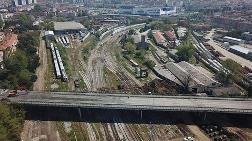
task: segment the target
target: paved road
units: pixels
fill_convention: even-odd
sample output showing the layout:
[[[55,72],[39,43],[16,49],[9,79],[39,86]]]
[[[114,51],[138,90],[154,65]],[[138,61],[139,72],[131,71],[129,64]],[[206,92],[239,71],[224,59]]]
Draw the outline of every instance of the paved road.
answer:
[[[12,103],[18,103],[40,105],[47,105],[59,107],[72,107],[95,108],[118,109],[141,110],[149,110],[172,111],[196,111],[203,112],[201,111],[210,112],[238,113],[243,113],[252,114],[252,99],[240,99],[220,98],[198,97],[182,97],[160,96],[138,95],[134,95],[110,94],[83,93],[61,92],[48,93],[44,92],[31,92],[27,95],[21,95],[17,97],[10,98]]]
[[[213,37],[214,31],[213,29],[206,37],[207,39],[211,39],[208,42],[211,46],[224,55],[226,57],[221,58],[222,60],[226,60],[227,58],[231,59],[235,61],[243,66],[247,66],[248,68],[252,69],[252,62],[239,56],[232,53],[224,49],[214,41],[212,37]]]

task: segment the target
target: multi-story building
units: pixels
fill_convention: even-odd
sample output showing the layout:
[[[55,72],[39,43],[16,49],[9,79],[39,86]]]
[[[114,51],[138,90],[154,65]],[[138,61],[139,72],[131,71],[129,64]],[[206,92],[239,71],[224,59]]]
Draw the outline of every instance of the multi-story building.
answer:
[[[14,0],[15,6],[17,6],[26,5],[33,4],[37,3],[37,0]]]

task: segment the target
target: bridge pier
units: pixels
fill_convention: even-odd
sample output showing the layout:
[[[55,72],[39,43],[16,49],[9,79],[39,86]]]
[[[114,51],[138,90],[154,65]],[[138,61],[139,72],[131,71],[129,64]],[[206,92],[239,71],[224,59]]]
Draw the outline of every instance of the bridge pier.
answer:
[[[80,119],[82,119],[82,117],[81,108],[79,106],[78,111]]]
[[[141,121],[143,117],[143,113],[141,109],[140,113],[141,119]]]

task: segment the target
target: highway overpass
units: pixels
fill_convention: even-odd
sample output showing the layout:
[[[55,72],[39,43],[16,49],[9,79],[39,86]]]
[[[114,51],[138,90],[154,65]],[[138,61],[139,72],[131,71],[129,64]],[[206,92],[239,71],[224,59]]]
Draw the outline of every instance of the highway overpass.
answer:
[[[86,108],[107,109],[137,110],[143,110],[166,111],[175,111],[198,112],[210,112],[229,113],[252,114],[252,99],[234,98],[227,98],[205,97],[179,96],[165,96],[143,95],[135,95],[113,94],[91,93],[60,92],[30,92],[27,94],[9,98],[10,103],[17,104],[23,104],[29,106],[38,106],[61,107]]]

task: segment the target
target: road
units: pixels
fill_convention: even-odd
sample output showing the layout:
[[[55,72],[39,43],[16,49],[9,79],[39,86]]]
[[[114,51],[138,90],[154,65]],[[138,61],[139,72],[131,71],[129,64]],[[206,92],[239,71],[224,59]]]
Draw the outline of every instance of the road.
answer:
[[[247,66],[248,68],[252,69],[252,62],[239,56],[232,53],[228,51],[223,48],[217,43],[213,40],[213,38],[214,30],[212,30],[206,37],[206,39],[210,39],[209,40],[207,43],[213,47],[214,49],[224,55],[226,57],[221,57],[222,60],[231,59],[243,66]]]
[[[56,127],[54,122],[50,121],[30,121],[26,120],[24,123],[24,127],[22,132],[21,135],[21,140],[24,141],[39,141],[43,140],[52,141],[61,141],[61,139],[58,131]],[[40,45],[38,48],[38,52],[40,59],[40,66],[37,68],[36,73],[36,74],[38,77],[37,81],[34,83],[33,90],[40,91],[45,89],[45,79],[44,81],[45,76],[48,66],[47,62],[48,62],[47,58],[47,54],[46,49],[45,42],[46,41],[42,40],[42,34],[41,32],[40,39]]]
[[[205,112],[211,112],[234,113],[239,113],[252,114],[252,99],[242,99],[234,98],[236,99],[228,98],[193,97],[173,96],[166,96],[134,95],[128,96],[130,95],[116,94],[110,94],[88,93],[60,92],[50,92],[52,93],[44,92],[30,92],[26,95],[21,95],[17,97],[9,98],[12,103],[30,104],[46,106],[46,105],[60,107],[73,107],[94,108],[115,109],[138,110],[143,110],[166,111],[182,111]]]
[[[40,45],[38,49],[38,53],[40,58],[40,65],[37,69],[36,72],[37,78],[38,78],[34,84],[33,89],[34,90],[38,91],[39,90],[43,90],[45,89],[44,84],[45,84],[44,80],[45,76],[44,76],[48,67],[47,66],[47,56],[45,42],[46,41],[42,40],[43,33],[41,33],[40,36]]]

